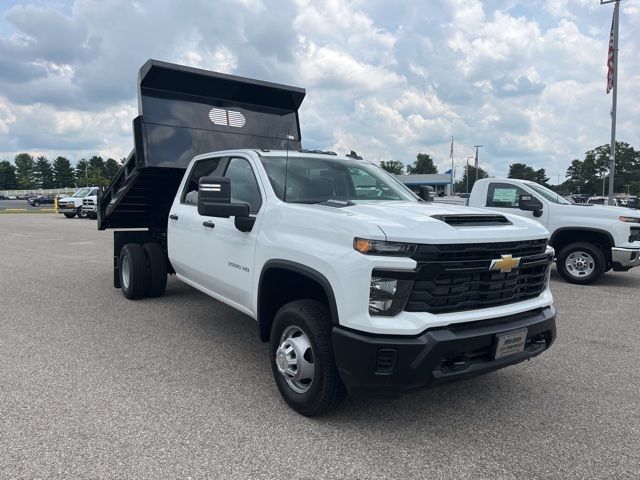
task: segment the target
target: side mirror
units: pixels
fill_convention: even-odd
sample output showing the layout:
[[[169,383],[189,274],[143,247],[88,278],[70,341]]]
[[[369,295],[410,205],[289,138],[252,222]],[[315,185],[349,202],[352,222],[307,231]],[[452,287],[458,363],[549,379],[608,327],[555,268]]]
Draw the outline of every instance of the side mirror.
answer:
[[[427,202],[433,202],[435,197],[435,192],[434,190],[431,186],[423,185],[419,187],[419,191],[418,196]]]
[[[519,208],[524,211],[532,211],[535,217],[540,217],[542,214],[543,205],[541,201],[533,195],[527,194],[521,194],[519,197]]]
[[[200,177],[198,188],[198,213],[203,216],[225,218],[235,217],[235,226],[241,231],[250,231],[256,219],[250,216],[250,208],[248,204],[244,203],[231,203],[231,186],[230,179],[225,177],[210,177]]]

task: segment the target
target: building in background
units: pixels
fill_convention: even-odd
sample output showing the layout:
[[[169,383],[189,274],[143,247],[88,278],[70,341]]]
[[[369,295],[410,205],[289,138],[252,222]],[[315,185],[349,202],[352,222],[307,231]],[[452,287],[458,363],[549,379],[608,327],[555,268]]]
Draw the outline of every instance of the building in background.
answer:
[[[413,192],[418,193],[419,187],[424,185],[431,186],[435,191],[437,196],[446,196],[451,195],[451,176],[448,174],[408,174],[406,175],[396,175],[396,178],[409,187]]]

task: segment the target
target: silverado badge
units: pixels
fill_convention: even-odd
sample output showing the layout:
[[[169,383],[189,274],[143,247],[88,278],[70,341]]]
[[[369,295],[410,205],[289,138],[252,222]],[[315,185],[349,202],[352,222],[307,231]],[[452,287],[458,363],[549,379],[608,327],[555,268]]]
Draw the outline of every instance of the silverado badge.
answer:
[[[501,255],[501,259],[492,260],[489,270],[494,271],[499,271],[502,273],[508,273],[512,271],[512,269],[518,267],[520,263],[521,258],[513,258],[512,255]]]

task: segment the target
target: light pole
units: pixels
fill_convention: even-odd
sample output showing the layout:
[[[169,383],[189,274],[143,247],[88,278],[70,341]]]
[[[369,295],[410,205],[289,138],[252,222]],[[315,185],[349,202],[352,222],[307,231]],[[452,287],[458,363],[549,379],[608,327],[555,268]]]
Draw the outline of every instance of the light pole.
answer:
[[[473,156],[469,156],[467,157],[466,172],[466,193],[469,193],[469,159],[473,158]]]
[[[615,164],[615,147],[617,103],[617,83],[618,61],[618,45],[619,23],[619,10],[620,0],[600,0],[600,5],[615,3],[613,15],[612,26],[609,47],[609,51],[607,63],[608,67],[608,72],[607,93],[612,89],[611,128],[610,163],[609,190],[608,205],[614,205],[614,186]]]
[[[476,148],[475,157],[475,167],[476,171],[475,174],[475,178],[476,182],[478,180],[479,160],[478,154],[479,148],[483,147],[483,145],[474,145],[474,148]]]

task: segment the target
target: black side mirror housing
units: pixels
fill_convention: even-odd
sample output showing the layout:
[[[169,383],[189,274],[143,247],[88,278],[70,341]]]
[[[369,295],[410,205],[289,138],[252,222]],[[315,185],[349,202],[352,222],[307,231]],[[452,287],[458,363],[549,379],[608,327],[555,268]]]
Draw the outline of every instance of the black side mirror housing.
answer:
[[[434,189],[430,186],[424,185],[419,186],[419,191],[418,196],[427,202],[433,202],[435,197],[435,193]]]
[[[521,194],[519,197],[519,208],[524,211],[532,211],[535,217],[540,217],[542,214],[543,205],[541,201],[533,195],[529,194]]]
[[[203,216],[225,218],[236,217],[234,223],[237,229],[244,232],[250,231],[256,219],[250,216],[250,208],[248,204],[244,203],[231,203],[231,183],[229,178],[223,177],[211,177],[200,177],[198,187],[198,213]]]

